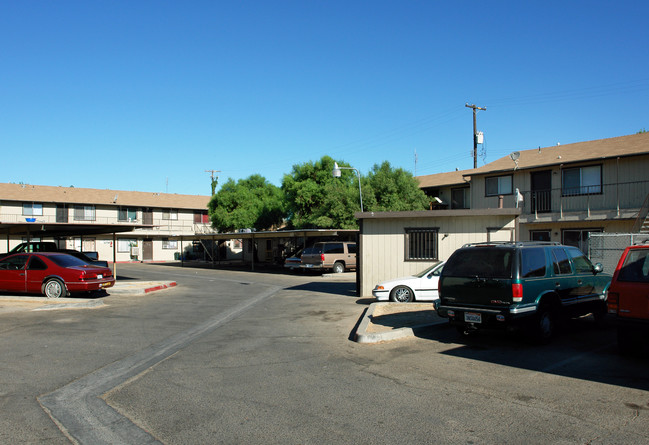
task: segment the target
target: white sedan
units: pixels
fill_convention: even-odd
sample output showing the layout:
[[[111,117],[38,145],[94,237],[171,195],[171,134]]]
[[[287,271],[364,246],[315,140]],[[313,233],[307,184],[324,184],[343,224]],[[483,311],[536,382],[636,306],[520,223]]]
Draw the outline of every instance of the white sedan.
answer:
[[[372,294],[379,301],[407,302],[418,301],[434,301],[439,299],[438,292],[438,282],[445,262],[440,262],[433,265],[416,275],[387,281],[380,283],[373,289]]]

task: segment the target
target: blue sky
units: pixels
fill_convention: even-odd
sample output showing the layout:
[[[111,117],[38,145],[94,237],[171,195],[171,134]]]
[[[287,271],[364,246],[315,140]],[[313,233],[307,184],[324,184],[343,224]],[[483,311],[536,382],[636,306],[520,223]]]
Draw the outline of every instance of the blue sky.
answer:
[[[358,168],[363,175],[382,160],[420,175],[472,168],[472,113],[465,102],[488,108],[478,112],[478,130],[484,131],[486,156],[479,157],[478,167],[518,150],[632,134],[649,127],[649,26],[649,2],[641,1],[308,1],[0,1],[0,146],[3,182],[209,195],[211,170],[218,170],[221,184],[228,178],[239,179],[259,173],[277,186],[294,165],[330,156]]]

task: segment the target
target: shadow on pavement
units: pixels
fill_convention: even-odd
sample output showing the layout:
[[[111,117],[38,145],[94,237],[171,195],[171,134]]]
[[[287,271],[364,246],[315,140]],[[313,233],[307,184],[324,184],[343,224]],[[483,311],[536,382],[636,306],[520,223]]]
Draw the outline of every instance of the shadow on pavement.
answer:
[[[310,292],[314,292],[334,294],[338,294],[344,296],[357,298],[356,293],[356,284],[353,282],[312,282],[286,288],[288,290],[298,290]]]
[[[518,333],[509,333],[502,331],[482,331],[466,336],[459,333],[454,327],[447,324],[432,326],[417,331],[417,337],[456,346],[441,352],[441,354],[505,366],[617,386],[649,391],[649,356],[639,357],[626,357],[619,354],[616,345],[616,333],[612,326],[597,328],[590,318],[570,321],[548,345],[535,345],[525,336]],[[648,404],[644,409],[649,409]]]

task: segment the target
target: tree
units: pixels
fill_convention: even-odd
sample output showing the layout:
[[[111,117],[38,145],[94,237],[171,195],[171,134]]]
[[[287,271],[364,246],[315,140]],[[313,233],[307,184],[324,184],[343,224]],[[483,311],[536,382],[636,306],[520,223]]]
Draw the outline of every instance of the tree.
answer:
[[[358,184],[355,174],[348,170],[343,170],[341,178],[333,178],[332,173],[335,160],[325,155],[318,161],[293,166],[291,174],[285,174],[282,183],[282,189],[286,198],[289,222],[293,228],[357,228],[358,224],[354,216],[354,212],[360,211]],[[340,166],[345,166],[344,162],[339,162]]]
[[[363,192],[365,211],[400,211],[425,210],[429,208],[429,199],[419,187],[417,179],[409,172],[401,168],[393,169],[388,161],[384,161],[381,165],[375,164],[363,183],[364,194]]]
[[[263,176],[256,174],[235,183],[231,177],[211,199],[208,205],[211,223],[213,227],[222,232],[229,232],[244,228],[254,228],[258,230],[266,230],[278,225],[283,221],[285,210],[284,198],[281,189],[267,181]]]

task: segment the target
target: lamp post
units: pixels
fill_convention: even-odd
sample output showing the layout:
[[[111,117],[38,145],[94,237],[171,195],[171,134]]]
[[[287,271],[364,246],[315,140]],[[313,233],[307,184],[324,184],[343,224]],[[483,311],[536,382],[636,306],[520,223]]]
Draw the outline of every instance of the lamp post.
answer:
[[[360,173],[357,168],[349,167],[339,167],[337,163],[338,162],[334,162],[334,167],[332,171],[333,178],[337,178],[341,177],[341,170],[344,169],[353,170],[355,171],[358,178],[360,204],[361,212],[363,212],[362,193],[361,186]]]

